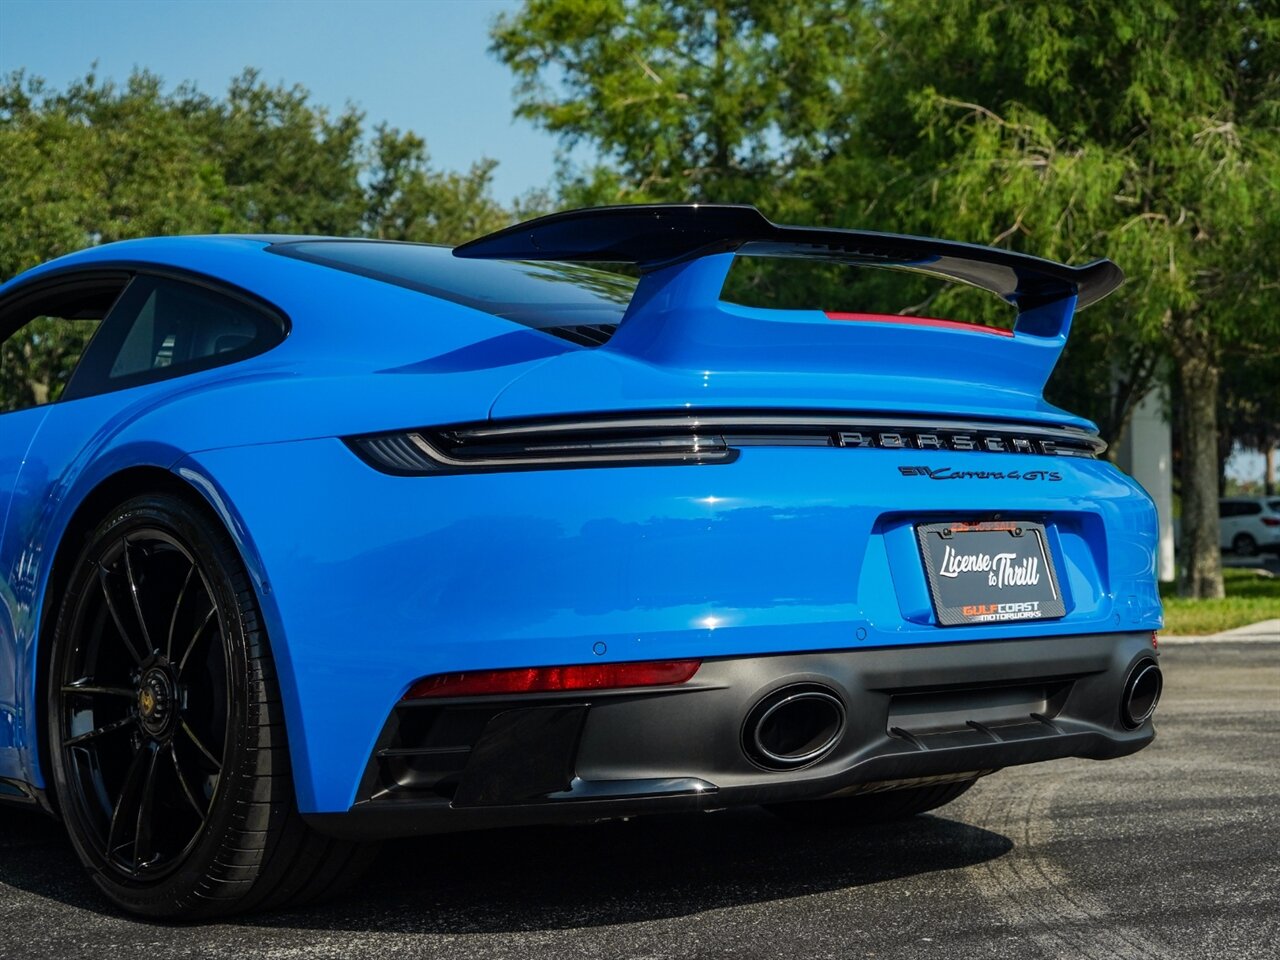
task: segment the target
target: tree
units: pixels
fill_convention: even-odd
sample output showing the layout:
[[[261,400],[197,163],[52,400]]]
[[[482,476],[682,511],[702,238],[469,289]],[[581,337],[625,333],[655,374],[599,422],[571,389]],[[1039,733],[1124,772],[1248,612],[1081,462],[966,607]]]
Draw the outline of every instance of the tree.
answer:
[[[1125,266],[1130,281],[1119,295],[1078,316],[1069,374],[1051,381],[1049,392],[1097,419],[1113,439],[1157,378],[1173,375],[1182,401],[1184,592],[1195,597],[1222,595],[1217,529],[1217,398],[1225,349],[1245,337],[1276,342],[1280,203],[1280,20],[1268,0],[1118,0],[1105,4],[907,0],[799,0],[783,5],[734,0],[688,7],[672,0],[529,0],[518,14],[497,21],[493,48],[519,77],[517,112],[573,142],[596,143],[608,167],[565,179],[567,199],[710,199],[758,202],[776,217],[938,234],[1016,248],[1076,263],[1107,254]]]
[[[716,0],[700,4],[608,0],[529,0],[518,13],[497,18],[491,47],[517,77],[517,114],[560,136],[567,147],[585,141],[600,149],[604,164],[565,178],[561,200],[572,203],[683,201],[770,201],[774,214],[789,213],[787,194],[773,189],[786,170],[810,167],[852,84],[856,67],[847,56],[861,13],[855,4],[780,4],[767,0]]]
[[[205,232],[309,233],[457,242],[510,223],[511,215],[489,195],[493,162],[481,159],[464,173],[438,172],[430,167],[424,139],[379,124],[367,136],[362,113],[350,105],[335,116],[313,103],[304,87],[267,86],[253,69],[232,80],[226,98],[212,98],[187,85],[168,92],[157,76],[138,71],[122,86],[90,75],[59,92],[19,71],[0,83],[0,217],[7,227],[0,236],[0,280],[54,256],[96,243],[147,235]]]
[[[1274,239],[1280,186],[1280,21],[1268,4],[1125,1],[1098,6],[1028,3],[994,8],[966,0],[938,9],[920,0],[884,4],[882,57],[900,65],[874,103],[887,104],[895,93],[909,103],[924,146],[912,162],[946,222],[1070,260],[1088,248],[1106,250],[1127,268],[1131,283],[1115,301],[1081,320],[1122,345],[1126,354],[1168,356],[1182,406],[1183,591],[1190,596],[1222,596],[1218,540],[1218,400],[1225,351],[1242,341],[1275,341],[1280,292],[1270,279],[1280,274]],[[940,70],[947,63],[969,66],[973,72]]]
[[[251,69],[232,81],[225,99],[212,98],[187,85],[169,92],[155,75],[138,71],[121,86],[90,75],[60,91],[18,72],[0,82],[0,248],[0,281],[56,256],[99,243],[142,236],[189,233],[307,233],[455,242],[507,225],[512,217],[489,194],[493,162],[482,159],[465,172],[439,172],[430,167],[424,139],[380,125],[367,137],[361,112],[349,106],[335,116],[312,102],[305,88],[266,85]],[[82,347],[76,325],[41,319],[0,347],[0,408],[55,397]]]
[[[363,230],[367,235],[384,239],[437,242],[460,242],[501,228],[511,222],[512,214],[493,200],[488,191],[495,161],[480,160],[464,173],[437,174],[430,170],[425,140],[413,133],[403,133],[380,124],[374,129],[365,198]]]
[[[1248,349],[1234,351],[1226,357],[1223,379],[1222,415],[1221,421],[1228,451],[1238,444],[1241,448],[1261,453],[1264,461],[1262,490],[1268,496],[1276,494],[1275,473],[1275,452],[1280,443],[1280,353],[1275,344],[1251,343]]]

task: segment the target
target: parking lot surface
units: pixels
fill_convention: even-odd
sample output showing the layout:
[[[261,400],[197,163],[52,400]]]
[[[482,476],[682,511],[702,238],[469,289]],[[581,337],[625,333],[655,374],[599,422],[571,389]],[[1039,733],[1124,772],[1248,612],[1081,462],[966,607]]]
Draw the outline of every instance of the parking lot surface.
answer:
[[[206,926],[174,927],[137,922],[115,913],[95,895],[57,824],[30,813],[0,809],[0,957],[377,957],[646,957],[840,957],[1053,958],[1266,957],[1280,955],[1280,643],[1178,645],[1163,652],[1167,683],[1155,745],[1131,758],[1105,763],[1071,760],[1003,771],[981,782],[962,799],[932,815],[890,827],[836,829],[788,825],[756,810],[575,827],[533,828],[391,843],[360,887],[336,904]]]

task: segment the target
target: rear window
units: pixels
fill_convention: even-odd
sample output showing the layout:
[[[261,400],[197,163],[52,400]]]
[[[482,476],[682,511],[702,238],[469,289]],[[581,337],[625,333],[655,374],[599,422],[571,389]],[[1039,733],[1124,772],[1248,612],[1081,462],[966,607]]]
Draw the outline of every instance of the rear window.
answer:
[[[581,264],[552,261],[517,261],[456,258],[449,247],[389,241],[332,239],[277,243],[269,251],[397,285],[479,310],[589,346],[606,342],[625,312],[638,283],[633,275]],[[1016,313],[1011,305],[990,293],[965,284],[903,268],[763,255],[745,255],[736,257],[720,297],[725,301],[751,307],[798,309],[951,318],[1011,329]]]
[[[637,280],[620,274],[569,263],[456,259],[448,247],[382,241],[326,240],[276,244],[269,249],[273,252],[398,285],[539,329],[617,324],[631,299]]]

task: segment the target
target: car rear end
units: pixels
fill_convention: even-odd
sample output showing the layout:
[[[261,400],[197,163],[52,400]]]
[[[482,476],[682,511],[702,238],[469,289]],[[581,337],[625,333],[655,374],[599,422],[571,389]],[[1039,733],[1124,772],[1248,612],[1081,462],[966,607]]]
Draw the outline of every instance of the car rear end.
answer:
[[[1040,390],[1062,347],[1079,290],[1013,278],[1018,326],[998,331],[901,316],[762,309],[719,299],[731,255],[720,250],[650,265],[614,315],[577,324],[531,308],[519,336],[556,343],[537,363],[522,363],[483,419],[440,423],[405,418],[357,435],[196,454],[188,469],[215,479],[258,542],[297,544],[263,560],[290,649],[281,662],[303,810],[320,829],[361,837],[847,796],[902,787],[967,782],[1006,766],[1072,756],[1106,760],[1139,750],[1155,736],[1150,719],[1160,692],[1155,509],[1142,489],[1101,457],[1104,446],[1088,423],[1045,404]],[[324,476],[283,503],[259,481],[265,474]],[[957,276],[947,258],[906,264]],[[610,285],[587,271],[558,282]]]

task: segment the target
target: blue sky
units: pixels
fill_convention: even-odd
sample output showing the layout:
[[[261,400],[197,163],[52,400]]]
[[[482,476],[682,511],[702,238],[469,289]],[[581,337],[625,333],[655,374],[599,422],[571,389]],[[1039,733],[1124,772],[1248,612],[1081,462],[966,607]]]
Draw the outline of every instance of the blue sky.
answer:
[[[547,185],[554,174],[556,142],[550,135],[512,117],[512,76],[488,51],[487,29],[496,15],[519,6],[514,0],[0,0],[0,73],[24,68],[59,87],[85,74],[96,60],[99,76],[124,79],[134,67],[147,68],[173,85],[191,79],[206,93],[223,93],[230,79],[248,65],[260,68],[265,80],[307,86],[318,103],[339,109],[349,101],[364,110],[370,123],[382,120],[425,136],[435,167],[460,170],[484,155],[500,162],[494,177],[494,195],[504,203],[531,188]]]

